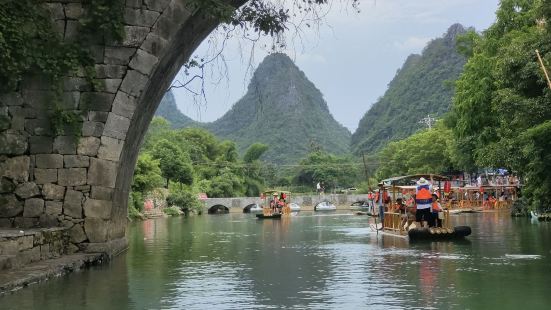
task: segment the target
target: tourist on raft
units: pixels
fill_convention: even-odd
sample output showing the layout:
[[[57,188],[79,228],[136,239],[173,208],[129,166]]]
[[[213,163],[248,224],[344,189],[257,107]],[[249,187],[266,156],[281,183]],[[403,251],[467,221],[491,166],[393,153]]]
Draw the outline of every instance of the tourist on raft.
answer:
[[[442,227],[442,221],[439,217],[439,213],[443,211],[441,205],[438,200],[438,196],[435,194],[432,195],[433,200],[431,210],[432,215],[432,219],[429,226],[432,227]]]
[[[432,222],[432,218],[431,209],[433,200],[432,195],[433,188],[432,184],[425,179],[426,178],[421,177],[417,183],[416,192],[416,222],[418,223],[418,227],[424,227],[428,224]]]
[[[390,204],[390,197],[387,191],[384,187],[384,183],[379,183],[379,189],[376,193],[375,197],[375,201],[378,207],[379,215],[380,220],[382,225],[384,226],[384,217],[385,207],[389,202]]]

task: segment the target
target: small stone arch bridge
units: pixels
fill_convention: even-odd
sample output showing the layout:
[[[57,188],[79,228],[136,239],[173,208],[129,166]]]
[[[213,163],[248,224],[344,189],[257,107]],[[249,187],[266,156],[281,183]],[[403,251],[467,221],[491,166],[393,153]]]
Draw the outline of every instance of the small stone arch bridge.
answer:
[[[352,194],[329,194],[325,195],[307,195],[291,196],[291,201],[301,205],[301,211],[313,211],[314,207],[320,202],[325,200],[330,201],[336,205],[337,209],[347,209],[352,203],[367,199],[366,195]],[[204,201],[203,211],[210,214],[215,213],[224,213],[228,212],[235,213],[246,212],[245,208],[250,208],[251,205],[255,204],[259,204],[263,201],[257,197],[235,197],[233,198],[209,198]]]

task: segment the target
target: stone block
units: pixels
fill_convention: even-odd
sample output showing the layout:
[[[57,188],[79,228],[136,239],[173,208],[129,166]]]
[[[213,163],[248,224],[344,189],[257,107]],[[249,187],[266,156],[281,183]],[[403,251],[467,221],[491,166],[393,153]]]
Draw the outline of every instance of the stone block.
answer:
[[[33,182],[27,182],[18,185],[15,191],[15,193],[19,198],[26,199],[32,197],[38,196],[40,193],[40,191],[37,185]]]
[[[30,146],[30,154],[44,154],[51,153],[53,148],[53,140],[51,137],[43,136],[32,136],[29,138]]]
[[[36,168],[38,169],[34,169],[34,180],[36,184],[56,183],[58,180],[58,176],[57,169],[40,169]]]
[[[49,183],[42,185],[42,194],[45,199],[50,200],[62,200],[65,194],[65,187],[63,186],[58,185]]]
[[[55,154],[37,154],[35,158],[35,166],[38,168],[63,168],[63,155]]]
[[[101,111],[89,111],[88,115],[88,119],[89,121],[100,122],[105,123],[107,120],[109,112]]]
[[[64,41],[69,42],[73,42],[78,39],[78,33],[79,23],[78,21],[70,20],[66,20],[64,37]],[[67,89],[70,90],[83,90],[88,89],[90,88],[88,84],[80,84],[76,85],[71,85],[77,88],[75,89]]]
[[[0,195],[0,218],[7,218],[19,216],[23,211],[23,203],[20,201],[18,201],[14,194],[8,194],[6,195]]]
[[[104,52],[105,60],[105,64],[120,65],[127,65],[130,61],[131,57],[133,56],[136,51],[136,48],[124,47],[111,47],[107,46],[109,47],[105,47],[105,54]]]
[[[50,14],[50,17],[54,20],[63,20],[65,17],[65,15],[63,7],[61,3],[46,3],[44,4]]]
[[[63,79],[63,90],[66,91],[76,91],[87,92],[91,90],[91,86],[89,82],[84,78],[71,77],[67,77]],[[67,27],[69,24],[73,24],[76,26],[77,22],[72,22],[72,21],[67,23]]]
[[[34,247],[34,248],[20,252],[18,255],[18,261],[19,261],[21,265],[26,265],[31,263],[34,262],[40,261],[41,258],[40,253],[40,247]]]
[[[178,28],[177,23],[176,21],[167,16],[162,15],[158,20],[155,25],[153,29],[154,33],[158,35],[162,38],[169,41],[176,32]]]
[[[88,156],[78,155],[65,155],[64,158],[64,164],[65,168],[79,168],[88,167],[89,165],[89,158]]]
[[[67,168],[63,169],[58,169],[58,184],[64,186],[75,186],[82,185],[86,184],[87,180],[87,174],[85,168]]]
[[[89,193],[91,189],[91,186],[89,185],[81,185],[79,186],[74,186],[73,190],[79,191],[83,193]]]
[[[86,218],[97,218],[108,219],[111,217],[112,203],[111,201],[91,199],[89,198],[85,200],[84,209],[84,214]]]
[[[65,6],[65,15],[67,19],[72,20],[77,20],[82,16],[83,12],[82,4],[78,3],[67,3]]]
[[[16,186],[14,183],[7,178],[3,177],[1,177],[0,180],[0,193],[9,193],[13,192],[14,189],[15,191]]]
[[[150,33],[149,33],[142,45],[141,48],[151,54],[156,56],[157,57],[161,57],[165,52],[168,45],[168,41],[156,34],[152,32]]]
[[[81,94],[80,105],[81,109],[85,109],[90,110],[107,112],[111,111],[111,108],[115,95],[111,93],[101,92],[85,92]]]
[[[99,64],[95,66],[96,78],[102,79],[106,78],[115,79],[122,79],[126,73],[127,68],[126,66],[118,65],[109,65]]]
[[[84,197],[82,193],[78,191],[71,190],[67,190],[64,201],[63,210],[63,214],[64,214],[73,218],[82,218],[82,201]]]
[[[0,133],[0,154],[9,155],[20,155],[24,154],[27,150],[28,146],[28,142],[27,135],[17,131],[6,130]]]
[[[19,251],[19,246],[17,240],[6,240],[1,242],[0,243],[0,255],[16,255]]]
[[[45,204],[45,212],[46,214],[55,215],[59,215],[63,213],[63,203],[58,201],[46,201]]]
[[[32,135],[39,136],[48,136],[53,134],[52,128],[51,127],[51,123],[49,119],[26,119],[25,122],[25,131],[30,134]]]
[[[123,79],[97,79],[96,82],[98,85],[97,89],[100,91],[107,93],[114,94],[117,92],[121,84],[122,80]]]
[[[74,110],[78,109],[80,100],[80,92],[64,92],[62,96],[62,100],[58,103],[60,108],[64,110]]]
[[[46,244],[39,246],[40,250],[41,259],[44,260],[52,258],[52,256],[50,252],[50,246],[49,244]]]
[[[24,113],[22,108],[18,106],[11,106],[13,107],[9,107],[9,112],[11,116],[11,127],[10,127],[14,132],[15,133],[21,134],[20,132],[24,131],[25,118]]]
[[[12,227],[12,223],[11,219],[7,218],[0,218],[0,228],[10,228]]]
[[[130,68],[136,70],[145,75],[150,75],[153,69],[158,62],[159,61],[157,57],[139,48],[136,53],[133,57],[129,65]]]
[[[77,142],[77,138],[73,136],[58,136],[54,139],[53,148],[53,152],[55,153],[67,155],[65,154],[76,154]]]
[[[33,248],[33,236],[31,235],[27,235],[29,236],[22,236],[18,238],[17,239],[18,246],[18,250],[21,251]]]
[[[30,158],[29,156],[19,156],[15,157],[8,158],[4,161],[0,163],[0,172],[2,176],[9,178],[16,182],[26,182],[29,180]]]
[[[60,222],[58,219],[58,214],[50,214],[44,213],[40,215],[39,220],[39,224],[37,224],[41,227],[55,227],[59,226]]]
[[[101,137],[101,144],[98,153],[98,159],[104,159],[114,161],[118,161],[125,141],[112,138],[105,136]]]
[[[126,47],[139,47],[141,44],[145,39],[147,35],[150,31],[150,27],[132,26],[124,26],[125,37],[124,38],[122,42],[122,45]]]
[[[84,229],[89,241],[93,243],[99,242],[103,242],[107,241],[108,222],[102,219],[98,218],[86,218],[84,224]]]
[[[126,8],[124,14],[124,20],[126,24],[135,26],[139,26],[152,27],[155,22],[160,15],[160,13],[155,11],[140,9]]]
[[[143,0],[143,4],[147,7],[147,9],[155,11],[162,12],[167,8],[171,1],[169,0]]]
[[[86,137],[91,136],[96,137],[100,137],[103,133],[104,127],[104,123],[100,122],[86,121],[83,123],[82,132],[82,136]]]
[[[112,112],[116,114],[126,118],[131,119],[136,108],[137,102],[136,98],[128,95],[123,92],[118,92],[115,97],[112,109]]]
[[[86,240],[87,238],[83,228],[82,225],[76,224],[78,225],[74,225],[68,232],[70,239],[71,242],[74,243],[80,243]]]
[[[101,159],[91,158],[90,161],[90,167],[88,173],[88,184],[93,185],[111,188],[115,187],[116,178],[117,174],[117,163],[115,162]]]
[[[25,217],[37,217],[44,213],[44,200],[39,198],[30,198],[25,200],[23,215]]]
[[[90,52],[91,56],[94,61],[94,63],[99,64],[104,62],[104,53],[105,47],[102,45],[93,45],[88,47],[88,51]]]
[[[129,70],[126,75],[121,86],[121,90],[126,93],[130,95],[135,97],[139,97],[144,89],[149,80],[147,76],[135,70]]]
[[[20,93],[16,92],[8,92],[10,93],[6,93],[0,94],[0,104],[6,105],[9,106],[22,106],[24,102],[22,97]]]
[[[92,186],[91,189],[91,193],[90,198],[94,199],[111,201],[113,196],[113,189],[99,186]]]
[[[90,156],[96,156],[100,145],[100,139],[95,137],[84,137],[80,139],[77,151],[77,154],[81,155]]]

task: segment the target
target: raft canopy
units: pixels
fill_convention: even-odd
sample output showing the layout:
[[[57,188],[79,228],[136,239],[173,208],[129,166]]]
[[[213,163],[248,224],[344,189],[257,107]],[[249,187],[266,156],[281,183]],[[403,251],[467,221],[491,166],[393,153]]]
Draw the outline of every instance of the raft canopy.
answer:
[[[445,176],[434,174],[414,174],[416,175],[399,176],[385,179],[380,182],[387,186],[397,186],[401,185],[404,186],[415,185],[418,180],[422,177],[429,181],[432,179],[434,181],[447,181],[450,179]]]
[[[264,191],[262,194],[267,197],[268,196],[278,195],[278,196],[282,193],[286,193],[284,194],[289,195],[292,193],[290,191],[276,190],[266,190],[268,191]]]

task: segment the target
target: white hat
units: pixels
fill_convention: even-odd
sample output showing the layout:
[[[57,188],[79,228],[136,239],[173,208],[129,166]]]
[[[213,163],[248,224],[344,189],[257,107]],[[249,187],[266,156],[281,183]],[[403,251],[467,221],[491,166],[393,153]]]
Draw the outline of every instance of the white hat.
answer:
[[[427,180],[425,178],[421,177],[417,182],[418,185],[421,185],[428,184]]]

